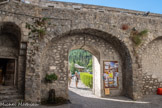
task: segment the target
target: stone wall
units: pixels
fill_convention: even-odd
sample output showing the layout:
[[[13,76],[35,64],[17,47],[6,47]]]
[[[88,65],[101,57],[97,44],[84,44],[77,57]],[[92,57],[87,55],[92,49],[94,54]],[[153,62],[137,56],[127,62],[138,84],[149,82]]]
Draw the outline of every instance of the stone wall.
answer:
[[[144,74],[143,75],[143,83],[142,81],[143,86],[142,91],[143,95],[148,95],[152,94],[150,95],[154,94],[154,96],[157,92],[157,88],[161,88],[162,86],[162,82],[158,80],[159,79],[155,77],[154,79],[153,75],[147,75],[147,73],[146,73]]]
[[[160,38],[158,38],[156,39],[149,43],[150,44],[146,47],[144,53],[143,51],[142,60],[142,64],[143,80],[143,85],[144,83],[143,90],[143,94],[145,95],[152,94],[156,94],[157,88],[162,87],[162,63],[161,65],[162,61],[162,39]]]
[[[111,57],[102,55],[106,59],[115,59],[120,61],[121,67],[122,78],[123,92],[124,95],[135,99],[141,98],[146,90],[143,81],[145,70],[143,70],[143,63],[146,63],[145,57],[143,60],[143,54],[144,50],[149,44],[152,41],[158,37],[162,36],[162,22],[161,15],[155,14],[149,14],[148,16],[144,16],[142,12],[111,8],[99,6],[93,6],[78,4],[57,2],[54,3],[61,7],[43,7],[34,5],[15,2],[9,1],[11,2],[1,5],[0,6],[0,22],[13,22],[22,29],[20,33],[21,38],[18,38],[19,42],[27,42],[27,58],[21,58],[20,58],[23,64],[25,59],[26,59],[25,81],[25,100],[35,102],[40,102],[41,98],[45,98],[45,96],[41,96],[41,89],[47,87],[45,91],[46,95],[49,88],[50,90],[50,84],[44,85],[43,78],[45,73],[52,72],[46,64],[41,64],[45,62],[42,61],[45,53],[49,47],[49,45],[55,45],[50,43],[58,40],[58,42],[69,40],[60,37],[67,37],[72,34],[75,35],[75,34],[80,35],[80,34],[89,35],[95,38],[96,36],[104,40],[114,48],[110,50],[110,45],[102,46],[100,48],[107,48],[107,52],[112,54]],[[47,32],[42,40],[30,38],[28,36],[29,30],[25,28],[26,22],[31,23],[41,17],[46,17],[51,24],[47,28]],[[146,29],[148,30],[148,35],[145,39],[140,46],[136,47],[133,43],[130,37],[131,32],[134,27],[139,32]],[[58,46],[51,46],[57,49],[60,53],[55,53],[53,51],[52,59],[59,58],[60,54],[65,58],[68,56],[63,54],[62,49],[62,44],[66,43],[62,43]],[[61,67],[61,73],[66,71],[62,69],[67,65],[67,60],[60,59],[60,61],[56,59],[58,66],[58,71]],[[65,84],[64,90],[60,88],[62,91],[57,94],[61,94],[65,97],[67,97],[67,94],[62,92],[67,90],[67,83],[60,82],[61,87]],[[123,25],[127,25],[129,27],[127,29],[123,29]],[[157,70],[162,69],[157,65]],[[10,29],[12,33],[16,29]],[[63,49],[68,51],[70,49],[63,48]],[[145,69],[147,69],[148,65],[147,63]],[[48,61],[51,63],[56,61]],[[66,80],[66,77],[62,77],[62,78]],[[150,75],[149,72],[146,76]],[[149,83],[152,82],[151,78]],[[42,88],[41,86],[41,80],[42,81]],[[13,34],[17,36],[19,34]],[[158,82],[160,81],[158,78]],[[52,49],[51,54],[53,50]],[[68,52],[65,53],[68,54]],[[107,55],[107,53],[104,54]],[[115,56],[112,55],[115,54]]]
[[[0,36],[0,57],[5,57],[3,58],[7,57],[11,57],[9,58],[13,57],[17,57],[18,55],[18,50],[17,46],[18,48],[17,44],[16,46],[17,42],[14,38],[11,38],[11,36],[2,34]]]
[[[144,14],[146,13],[141,11],[127,10],[129,9],[116,8],[101,6],[92,5],[82,4],[77,3],[63,2],[59,1],[43,0],[23,0],[25,1],[29,1],[30,3],[31,4],[36,5],[40,5],[38,6],[44,7],[57,8],[69,10],[80,11],[86,11],[95,12],[104,13],[115,12],[125,14],[129,14],[139,16],[145,16]],[[160,14],[158,14],[150,13],[149,16],[162,17],[162,15]]]
[[[71,49],[77,49],[81,48],[89,51],[93,54],[95,55],[95,52],[90,48],[96,49],[99,53],[99,60],[101,67],[101,73],[96,72],[95,74],[98,74],[98,78],[101,79],[96,87],[98,86],[98,88],[100,92],[95,94],[99,96],[104,96],[104,91],[102,78],[103,72],[103,66],[102,68],[103,62],[104,60],[113,61],[118,61],[120,65],[119,68],[119,88],[111,90],[111,96],[118,95],[122,95],[122,89],[123,91],[122,82],[121,60],[120,57],[118,53],[113,47],[112,45],[102,39],[98,38],[100,37],[91,36],[83,34],[78,35],[70,36],[66,35],[68,36],[63,37],[56,41],[54,38],[51,43],[48,47],[44,55],[43,54],[42,65],[42,70],[41,79],[42,85],[41,83],[42,96],[41,98],[47,99],[48,93],[49,90],[53,88],[56,90],[56,96],[61,96],[65,98],[68,98],[68,80],[67,82],[68,76],[68,54]],[[44,78],[47,73],[56,73],[58,76],[58,80],[51,84],[45,83]],[[97,78],[93,80],[97,80]]]

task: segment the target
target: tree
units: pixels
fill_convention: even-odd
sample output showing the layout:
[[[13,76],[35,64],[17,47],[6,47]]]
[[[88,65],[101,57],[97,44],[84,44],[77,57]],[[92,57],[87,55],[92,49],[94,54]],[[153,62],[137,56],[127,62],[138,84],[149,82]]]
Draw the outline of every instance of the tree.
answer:
[[[87,67],[89,70],[89,72],[92,72],[92,59],[90,59],[89,64],[88,63]]]
[[[77,49],[78,50],[74,50],[70,51],[69,56],[69,61],[71,65],[70,67],[71,72],[74,73],[77,69],[72,68],[75,66],[71,66],[74,65],[76,63],[77,64],[84,67],[87,67],[87,70],[88,68],[91,73],[92,71],[92,54],[85,50]]]
[[[70,66],[70,70],[72,74],[75,74],[75,71],[77,71],[77,68],[76,70],[75,65],[73,61]]]

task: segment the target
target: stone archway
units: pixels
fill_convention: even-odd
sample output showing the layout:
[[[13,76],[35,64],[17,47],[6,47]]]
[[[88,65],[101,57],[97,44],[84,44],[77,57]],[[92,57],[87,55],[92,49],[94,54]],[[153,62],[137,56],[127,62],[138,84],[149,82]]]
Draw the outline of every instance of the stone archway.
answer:
[[[19,94],[24,95],[25,83],[25,69],[26,63],[25,65],[26,55],[26,45],[24,50],[24,43],[22,46],[21,39],[21,30],[19,26],[13,22],[0,22],[0,53],[1,51],[0,56],[2,67],[6,67],[6,84],[8,86],[14,86],[15,89],[16,87],[19,93]],[[6,66],[5,66],[4,64],[6,64]],[[23,48],[23,53],[22,51]]]
[[[15,24],[11,22],[3,22],[1,23],[0,40],[0,58],[2,70],[2,77],[1,77],[3,80],[4,85],[6,85],[11,86],[16,85],[16,80],[17,80],[16,76],[17,72],[17,63],[19,52],[19,48],[20,34],[19,27]],[[8,69],[9,65],[12,70]]]
[[[148,44],[145,48],[142,55],[142,69],[143,77],[142,75],[143,82],[142,91],[143,95],[145,95],[156,94],[157,88],[158,88],[162,86],[162,70],[161,72],[162,68],[161,64],[162,62],[162,37],[159,37],[150,42]]]
[[[132,98],[133,96],[133,84],[132,73],[131,58],[128,50],[126,46],[118,39],[117,38],[106,33],[101,31],[89,29],[86,29],[82,30],[75,30],[67,34],[65,34],[61,37],[53,38],[44,51],[42,55],[42,62],[41,83],[41,92],[42,96],[41,97],[42,99],[46,99],[48,95],[48,91],[53,88],[57,89],[56,90],[56,95],[61,97],[68,98],[68,80],[67,82],[68,76],[68,52],[72,49],[76,47],[77,48],[83,46],[86,48],[92,49],[96,49],[95,53],[96,52],[99,52],[98,56],[99,60],[100,66],[99,80],[100,84],[96,90],[98,90],[98,96],[104,96],[103,81],[102,77],[103,73],[103,61],[106,60],[112,61],[117,60],[119,63],[119,71],[120,75],[119,80],[120,83],[118,89],[112,90],[111,91],[112,96],[117,95],[124,95]],[[53,72],[57,74],[59,78],[59,80],[54,83],[50,84],[46,84],[44,80],[46,73],[53,73]],[[91,50],[88,51],[92,52]]]
[[[21,35],[20,28],[15,24],[11,22],[1,22],[0,28],[1,26],[0,32],[1,44],[0,48],[1,54],[0,56],[3,57],[16,57],[14,58],[18,57],[19,53],[19,44],[21,39]]]
[[[77,45],[77,44],[69,49],[69,53],[71,50],[80,49],[90,52],[92,55],[92,62],[93,60],[92,66],[93,64],[92,68],[93,66],[92,72],[93,70],[93,87],[92,91],[94,95],[95,94],[97,96],[101,97],[102,93],[101,94],[102,90],[102,86],[101,75],[102,74],[101,71],[102,71],[101,68],[100,63],[101,65],[100,60],[100,52],[93,44],[93,46],[89,44],[88,46],[85,42],[86,37],[84,37],[84,38],[83,42],[84,41],[83,45]],[[68,62],[69,64],[69,61]]]

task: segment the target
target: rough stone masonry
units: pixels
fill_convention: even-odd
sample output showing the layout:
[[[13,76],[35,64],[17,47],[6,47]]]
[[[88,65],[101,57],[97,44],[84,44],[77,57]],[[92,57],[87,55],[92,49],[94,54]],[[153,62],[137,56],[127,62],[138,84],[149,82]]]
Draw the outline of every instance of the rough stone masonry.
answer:
[[[143,97],[144,95],[155,94],[158,87],[162,87],[162,72],[161,68],[162,62],[162,53],[161,49],[162,43],[162,15],[150,13],[147,17],[144,12],[113,8],[98,6],[70,3],[58,2],[53,2],[44,0],[38,1],[32,0],[25,3],[16,1],[5,2],[1,3],[0,8],[0,58],[14,58],[16,62],[15,81],[15,85],[26,101],[39,102],[48,98],[48,93],[50,89],[55,88],[57,97],[63,97],[68,99],[68,53],[73,49],[84,49],[92,53],[96,59],[94,60],[98,62],[98,66],[94,71],[94,86],[93,91],[96,96],[107,97],[104,95],[103,76],[103,60],[114,61],[119,61],[119,87],[115,89],[110,89],[110,96],[123,95],[131,98],[135,100]],[[43,38],[39,39],[29,36],[30,30],[26,28],[26,23],[33,24],[35,20],[40,18],[47,18],[47,21],[50,23],[47,27],[45,36]],[[142,43],[137,47],[133,42],[131,36],[132,30],[139,32],[144,30],[148,30],[147,36],[142,39]],[[58,75],[58,80],[52,83],[45,83],[45,75],[48,73],[54,73]]]

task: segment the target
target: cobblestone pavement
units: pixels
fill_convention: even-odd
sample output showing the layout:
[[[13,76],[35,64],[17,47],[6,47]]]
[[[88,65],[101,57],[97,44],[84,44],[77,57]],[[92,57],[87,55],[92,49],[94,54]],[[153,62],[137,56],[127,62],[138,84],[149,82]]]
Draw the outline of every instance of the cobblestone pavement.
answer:
[[[154,95],[148,96],[143,99],[139,101],[134,101],[130,99],[123,96],[115,97],[104,98],[100,98],[94,95],[93,96],[92,90],[82,84],[80,80],[80,83],[79,81],[78,88],[75,87],[75,84],[73,80],[69,88],[69,95],[71,103],[72,104],[66,104],[59,106],[38,106],[38,108],[162,108],[162,95]]]

